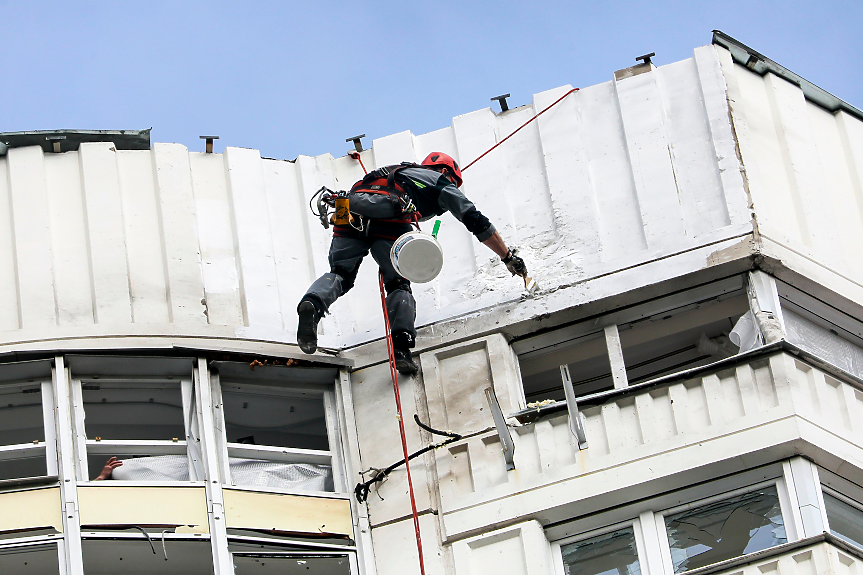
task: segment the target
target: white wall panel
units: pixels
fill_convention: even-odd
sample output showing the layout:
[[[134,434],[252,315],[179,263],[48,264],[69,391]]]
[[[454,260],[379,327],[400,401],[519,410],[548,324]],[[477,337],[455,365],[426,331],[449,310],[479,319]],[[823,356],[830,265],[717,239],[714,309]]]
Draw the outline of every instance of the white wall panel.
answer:
[[[159,209],[155,183],[154,152],[117,151],[117,157],[127,252],[128,272],[131,297],[133,323],[164,324],[171,322],[167,299],[167,281],[159,219]]]
[[[207,304],[207,316],[209,324],[224,325],[244,325],[234,234],[226,232],[233,229],[231,205],[228,195],[224,155],[197,153],[190,153],[189,157],[195,203],[196,220],[201,253],[202,273]]]
[[[628,155],[613,84],[609,82],[580,90],[577,99],[583,123],[583,138],[587,140],[586,148],[592,181],[596,191],[601,243],[600,252],[602,261],[613,260],[627,254],[644,250],[647,246],[645,232],[636,198],[634,178]]]
[[[586,147],[590,142],[590,135],[584,133],[584,120],[580,114],[580,100],[578,92],[570,95],[537,119],[542,144],[545,167],[555,227],[562,244],[568,248],[560,259],[562,265],[561,272],[576,280],[584,271],[582,262],[597,262],[601,250],[599,220],[596,192],[593,185]],[[538,94],[534,97],[534,107],[541,111],[568,92],[572,86],[563,87]]]
[[[694,58],[698,71],[704,112],[708,122],[712,150],[716,163],[715,167],[720,181],[725,199],[725,209],[732,224],[742,224],[750,221],[749,199],[744,183],[742,173],[743,167],[738,160],[738,149],[733,127],[729,121],[730,111],[728,100],[728,84],[722,71],[721,58],[730,58],[728,52],[711,45],[694,49]]]
[[[861,195],[860,168],[863,149],[863,121],[841,111],[834,114],[805,99],[799,87],[769,72],[762,77],[744,67],[733,63],[727,50],[716,48],[728,88],[728,98],[753,205],[765,245],[778,244],[770,253],[786,266],[840,291],[858,290],[863,281],[863,266],[858,265],[857,247],[863,237],[863,199]]]
[[[79,153],[74,153],[44,156],[46,188],[50,213],[51,240],[59,326],[95,323],[93,304],[96,300],[92,290],[91,258],[87,230],[87,221],[82,194],[82,180],[79,176]],[[125,279],[121,273],[118,278]],[[122,227],[122,218],[119,223]]]
[[[18,304],[21,326],[26,329],[56,326],[56,304],[54,291],[53,260],[51,248],[51,232],[42,148],[36,147],[10,149],[7,154],[14,246],[16,258],[19,300]]]
[[[80,152],[44,156],[38,148],[12,149],[2,161],[8,221],[0,213],[0,241],[6,241],[6,269],[0,296],[16,304],[2,311],[3,343],[14,343],[19,325],[26,329],[58,325],[73,334],[76,325],[112,334],[146,331],[224,337],[230,331],[238,337],[292,343],[296,324],[295,305],[313,280],[329,270],[327,256],[332,230],[324,230],[306,206],[318,188],[347,189],[364,174],[358,161],[347,156],[301,156],[295,162],[262,159],[257,151],[229,147],[224,154],[190,154],[181,144],[156,144],[152,151],[115,151],[109,142],[83,145]],[[751,216],[729,117],[726,88],[753,94],[761,109],[744,115],[741,128],[753,147],[752,132],[773,148],[766,170],[760,164],[749,175],[760,183],[769,182],[766,198],[781,201],[789,193],[782,149],[777,143],[774,116],[762,79],[723,78],[722,51],[713,47],[698,48],[693,58],[634,76],[578,90],[465,172],[464,191],[492,221],[509,244],[520,248],[552,308],[540,306],[544,313],[554,312],[556,291],[751,232]],[[520,299],[524,288],[486,247],[482,246],[448,213],[441,218],[445,268],[433,283],[415,286],[420,326]],[[450,152],[464,167],[570,89],[566,86],[535,95],[532,103],[497,114],[489,107],[454,118],[452,126],[415,136],[410,131],[374,139],[372,149],[362,152],[367,169],[402,161],[419,161],[432,151]],[[376,266],[371,260],[362,265],[354,290],[321,322],[321,347],[351,347],[382,335]],[[855,169],[861,156],[844,144],[862,139],[855,123],[845,122],[824,137],[822,147],[845,150],[845,164]],[[862,204],[858,174],[831,180],[844,189],[839,206],[852,198]],[[783,206],[765,215],[766,224],[783,221]],[[840,209],[844,224],[851,227],[855,214]],[[800,235],[795,222],[788,237],[798,242]]]
[[[632,171],[637,199],[648,247],[655,249],[667,249],[685,235],[685,225],[681,211],[681,195],[672,163],[672,152],[666,131],[660,89],[657,83],[658,72],[648,72],[620,80],[615,79],[614,86],[622,121],[628,155]]]
[[[155,174],[158,196],[159,218],[162,240],[165,275],[168,280],[168,308],[172,322],[200,325],[206,323],[204,295],[196,226],[194,219],[194,204],[187,148],[177,144],[155,144],[153,150],[155,165]]]
[[[233,234],[239,262],[239,278],[243,313],[246,326],[282,327],[281,313],[270,220],[271,214],[267,202],[260,156],[257,151],[243,148],[227,148],[224,157],[229,197],[233,219]]]
[[[306,225],[310,219],[312,225],[318,225],[302,200],[297,183],[296,164],[283,160],[282,162],[263,162],[264,183],[270,216],[269,221],[273,244],[273,252],[275,260],[283,329],[292,334],[296,332],[297,323],[296,306],[308,286],[314,278],[311,273],[311,264],[308,251],[300,246],[306,246]]]
[[[685,224],[685,234],[689,237],[696,237],[702,233],[729,225],[730,220],[718,168],[708,169],[703,159],[715,157],[701,86],[702,78],[694,58],[657,68],[656,72],[658,85],[662,88],[663,112],[675,184],[679,191],[679,200]],[[716,74],[717,70],[707,69],[706,73]]]
[[[16,330],[20,328],[19,303],[15,247],[14,229],[12,225],[12,212],[10,184],[7,158],[0,157],[0,278],[4,278],[0,282],[0,331]]]
[[[128,274],[117,273],[125,267],[128,271],[122,209],[115,147],[110,143],[83,143],[80,148],[81,179],[83,188],[90,262],[90,271],[95,319],[97,323],[112,324],[128,324],[131,320],[131,307]]]

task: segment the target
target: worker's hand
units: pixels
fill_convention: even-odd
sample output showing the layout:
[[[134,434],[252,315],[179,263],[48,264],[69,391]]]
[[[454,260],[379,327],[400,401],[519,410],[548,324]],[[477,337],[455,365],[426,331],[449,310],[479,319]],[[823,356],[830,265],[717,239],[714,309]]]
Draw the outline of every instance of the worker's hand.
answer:
[[[506,256],[501,261],[506,265],[507,269],[514,275],[526,277],[527,273],[527,269],[523,259],[516,255],[516,251],[509,250]]]
[[[119,460],[114,456],[113,456],[107,460],[100,475],[93,480],[104,480],[111,479],[113,471],[116,468],[123,465],[123,462]]]

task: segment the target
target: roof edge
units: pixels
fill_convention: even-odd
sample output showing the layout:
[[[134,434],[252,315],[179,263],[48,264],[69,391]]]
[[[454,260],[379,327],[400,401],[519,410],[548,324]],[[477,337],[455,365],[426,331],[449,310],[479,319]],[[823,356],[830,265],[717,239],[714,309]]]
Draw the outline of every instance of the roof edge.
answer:
[[[769,72],[774,74],[798,86],[802,91],[806,99],[833,113],[841,110],[863,122],[863,111],[855,107],[798,75],[728,35],[718,30],[713,30],[712,44],[728,49],[735,63],[739,64],[762,76]]]

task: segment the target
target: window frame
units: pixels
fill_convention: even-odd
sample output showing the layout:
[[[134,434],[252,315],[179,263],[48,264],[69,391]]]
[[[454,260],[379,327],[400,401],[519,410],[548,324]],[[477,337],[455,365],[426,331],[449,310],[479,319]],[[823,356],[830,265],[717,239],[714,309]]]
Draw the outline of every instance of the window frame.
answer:
[[[88,469],[88,455],[122,456],[127,455],[186,455],[190,481],[124,481],[123,485],[139,485],[150,486],[204,483],[204,472],[200,453],[192,453],[200,450],[198,443],[199,432],[196,411],[196,398],[194,377],[191,373],[187,375],[169,376],[113,376],[74,374],[70,376],[71,405],[73,416],[73,441],[75,445],[75,470],[79,483],[90,484],[96,482],[89,477],[95,473]],[[83,385],[90,383],[99,384],[106,383],[136,382],[145,383],[179,383],[181,396],[185,437],[175,440],[99,440],[86,438],[86,413],[83,400]]]
[[[0,445],[0,463],[9,460],[23,459],[40,456],[45,458],[46,466],[46,471],[45,475],[18,478],[0,479],[0,490],[7,486],[19,484],[23,480],[49,481],[58,479],[59,471],[55,415],[54,383],[50,375],[31,378],[35,381],[22,381],[16,379],[0,382],[0,387],[11,387],[15,386],[28,387],[40,386],[41,407],[44,441],[4,445]]]
[[[344,495],[347,491],[343,467],[340,429],[335,391],[336,381],[329,385],[302,383],[270,386],[252,381],[243,381],[235,377],[224,378],[214,369],[210,374],[213,399],[213,416],[216,434],[216,444],[223,487],[254,491],[330,497],[337,495]],[[322,397],[329,450],[325,451],[299,448],[234,443],[228,442],[222,393],[226,386],[233,385],[243,386],[247,390],[251,388],[270,389],[274,387],[289,393],[299,391]],[[230,468],[230,459],[233,457],[288,463],[324,464],[329,465],[331,469],[334,491],[305,491],[289,488],[249,486],[234,483]]]
[[[604,313],[582,319],[569,325],[518,339],[510,344],[519,362],[519,373],[521,373],[521,362],[551,352],[604,337],[606,344],[605,357],[609,364],[609,370],[615,390],[629,386],[627,370],[634,368],[625,361],[620,334],[652,318],[666,314],[677,315],[698,309],[707,303],[721,304],[728,300],[747,295],[749,280],[745,274],[737,274],[719,280],[623,306]],[[642,384],[692,368],[684,368],[636,382]],[[576,399],[607,393],[611,390],[576,395]],[[524,382],[522,377],[520,388],[524,394]],[[710,362],[703,367],[722,360],[721,358]],[[566,399],[557,401],[563,403]]]
[[[603,527],[587,531],[550,542],[552,554],[554,571],[555,575],[566,575],[562,554],[562,546],[607,534],[630,526],[633,530],[639,566],[641,573],[649,572],[642,567],[647,564],[647,550],[640,519],[637,517],[630,520],[616,523]]]
[[[792,542],[798,538],[794,526],[795,521],[785,481],[783,476],[744,487],[721,493],[655,512],[654,516],[659,540],[663,571],[671,574],[675,573],[668,536],[664,517],[683,511],[722,501],[734,497],[769,487],[775,486],[780,506],[780,510],[783,520],[783,525],[786,531],[786,542]],[[738,556],[742,557],[748,554]]]
[[[24,549],[34,547],[48,547],[52,545],[55,547],[57,553],[59,569],[59,573],[65,573],[66,560],[65,547],[66,543],[64,533],[7,539],[0,540],[0,553],[17,549]]]

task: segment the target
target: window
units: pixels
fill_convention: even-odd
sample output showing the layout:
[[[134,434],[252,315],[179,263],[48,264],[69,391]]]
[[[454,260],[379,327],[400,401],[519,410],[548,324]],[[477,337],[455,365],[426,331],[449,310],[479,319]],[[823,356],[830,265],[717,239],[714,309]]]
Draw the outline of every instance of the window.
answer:
[[[82,440],[86,447],[86,460],[81,462],[84,479],[97,479],[109,457],[117,457],[123,464],[112,472],[111,479],[133,481],[183,481],[194,480],[202,476],[198,462],[200,458],[189,453],[189,430],[193,420],[194,400],[191,378],[156,378],[91,376],[74,379],[73,393],[79,397],[78,405],[83,406],[83,417],[78,421],[79,445]],[[193,440],[191,447],[194,452],[198,446]]]
[[[776,485],[665,515],[664,520],[674,573],[679,573],[771,547],[788,542],[787,541]]]
[[[53,388],[50,376],[50,365],[46,362],[23,363],[1,366],[0,377],[45,374],[40,377],[29,377],[22,381],[0,382],[0,480],[16,480],[57,475],[57,467],[53,413]]]
[[[685,370],[709,364],[737,353],[739,349],[731,343],[728,337],[738,319],[750,310],[742,279],[738,276],[687,291],[665,296],[555,330],[516,341],[512,346],[518,355],[527,403],[549,400],[562,401],[564,397],[560,372],[560,365],[568,364],[576,397],[613,389],[615,385],[611,358],[622,354],[625,379],[621,385],[632,385]]]
[[[99,575],[109,573],[122,573],[126,575],[146,575],[157,573],[164,575],[213,575],[213,565],[210,539],[201,538],[197,540],[184,539],[155,530],[146,536],[140,533],[118,533],[113,540],[106,539],[84,538],[82,542],[83,570],[85,575]]]
[[[333,383],[336,375],[329,370],[319,375],[310,374],[287,367],[259,367],[252,373],[247,364],[240,367],[223,362],[218,366],[221,395],[221,422],[217,412],[217,426],[224,430],[224,441],[228,464],[226,475],[233,486],[312,492],[335,492],[338,467],[332,459],[337,435],[334,413]],[[326,385],[303,381],[303,377],[324,378]]]
[[[612,532],[567,544],[561,546],[561,553],[566,575],[637,575],[641,573],[633,527],[627,527]]]
[[[234,575],[278,575],[294,573],[318,573],[330,575],[351,575],[351,565],[350,556],[345,553],[340,554],[332,553],[275,552],[257,551],[258,552],[233,553]]]
[[[0,547],[0,573],[15,574],[48,574],[60,572],[59,563],[58,546],[54,543],[33,543],[29,542],[23,544],[19,543]]]
[[[845,541],[863,549],[863,512],[859,503],[852,504],[850,499],[840,496],[831,495],[825,491],[823,494],[830,532]]]

